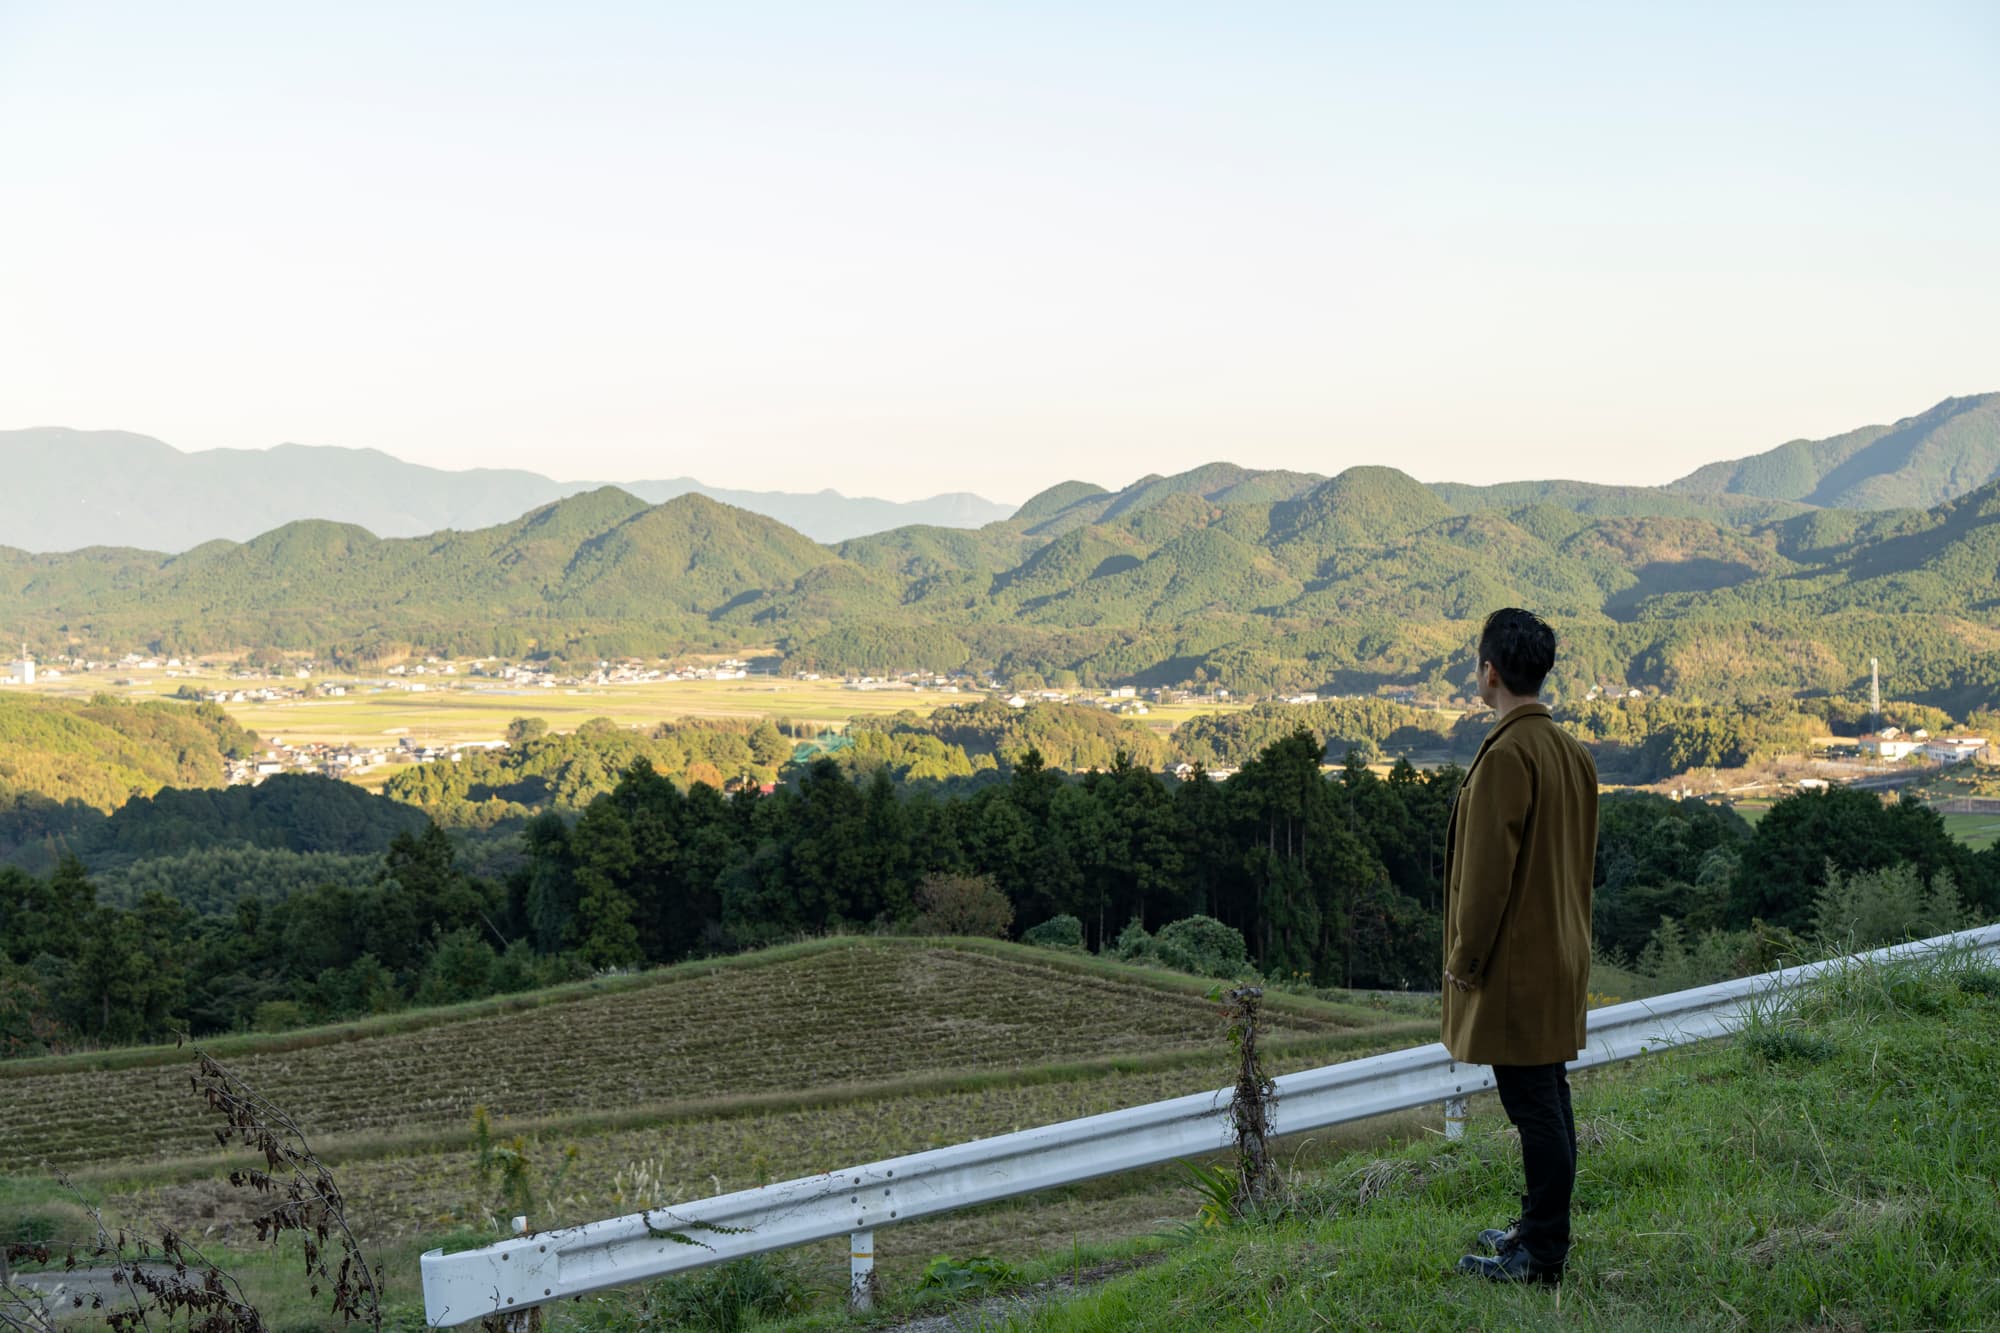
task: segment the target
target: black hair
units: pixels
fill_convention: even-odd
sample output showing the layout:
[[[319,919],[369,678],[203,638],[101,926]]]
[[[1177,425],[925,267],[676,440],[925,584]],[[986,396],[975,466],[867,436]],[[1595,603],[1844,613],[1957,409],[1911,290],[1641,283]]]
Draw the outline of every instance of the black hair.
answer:
[[[1526,697],[1538,695],[1555,658],[1556,641],[1553,629],[1537,615],[1523,609],[1510,607],[1494,611],[1485,620],[1480,636],[1478,650],[1481,661],[1493,664],[1510,694]]]

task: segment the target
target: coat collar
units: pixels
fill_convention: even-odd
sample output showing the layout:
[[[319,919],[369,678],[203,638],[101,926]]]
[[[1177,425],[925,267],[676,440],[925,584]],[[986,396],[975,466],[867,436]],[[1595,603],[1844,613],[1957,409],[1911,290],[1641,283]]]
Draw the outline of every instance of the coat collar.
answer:
[[[1467,777],[1497,737],[1505,730],[1524,718],[1532,716],[1551,717],[1552,713],[1548,705],[1540,702],[1531,702],[1519,705],[1501,717],[1489,731],[1467,772]]]
[[[1448,808],[1445,856],[1448,867],[1455,834],[1456,814],[1460,800],[1478,764],[1501,733],[1522,719],[1531,716],[1552,717],[1551,708],[1538,701],[1517,706],[1499,719],[1489,731],[1465,772]]]

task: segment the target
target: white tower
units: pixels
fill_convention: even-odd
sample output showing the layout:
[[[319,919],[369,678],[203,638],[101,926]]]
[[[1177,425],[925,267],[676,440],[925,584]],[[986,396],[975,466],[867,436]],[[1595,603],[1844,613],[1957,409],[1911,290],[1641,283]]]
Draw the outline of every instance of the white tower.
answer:
[[[1871,657],[1871,731],[1879,731],[1882,723],[1878,659]]]
[[[35,677],[35,664],[24,641],[22,647],[20,660],[13,665],[13,678],[23,685],[33,685]]]

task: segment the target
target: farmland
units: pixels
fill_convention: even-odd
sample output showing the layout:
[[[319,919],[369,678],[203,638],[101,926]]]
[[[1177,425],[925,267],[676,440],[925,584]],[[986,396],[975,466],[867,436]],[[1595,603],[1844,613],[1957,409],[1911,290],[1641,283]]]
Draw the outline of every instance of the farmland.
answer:
[[[1947,813],[1941,816],[1948,832],[1973,849],[1982,849],[1991,846],[1996,840],[2000,840],[2000,815]]]
[[[737,680],[697,680],[529,689],[460,679],[419,691],[333,676],[350,690],[344,697],[229,703],[231,718],[266,737],[281,737],[292,743],[379,744],[385,736],[408,734],[433,743],[458,743],[500,737],[513,717],[543,717],[555,731],[571,730],[591,718],[607,717],[622,725],[641,727],[684,718],[781,718],[838,726],[855,716],[885,716],[906,710],[926,715],[941,707],[978,701],[984,693],[905,689],[855,690],[835,681],[756,675]],[[218,674],[185,674],[169,678],[157,671],[80,675],[33,687],[40,692],[85,696],[100,692],[140,699],[169,697],[183,685],[208,690],[244,689],[246,682]],[[1207,700],[1157,707],[1141,721],[1163,736],[1196,713],[1230,711],[1241,705]]]
[[[225,1039],[211,1046],[239,1076],[294,1114],[337,1173],[363,1237],[400,1255],[443,1234],[490,1226],[495,1201],[475,1184],[470,1129],[475,1104],[490,1108],[501,1137],[524,1136],[523,1153],[538,1166],[537,1223],[579,1221],[1223,1085],[1230,1056],[1205,983],[1067,954],[985,942],[833,939],[451,1010],[393,1015],[341,1028]],[[52,1058],[0,1066],[0,1170],[19,1177],[43,1164],[64,1167],[119,1215],[205,1220],[211,1230],[246,1216],[249,1204],[223,1183],[202,1108],[188,1093],[186,1053],[165,1048]],[[1417,1000],[1385,1008],[1277,995],[1271,999],[1271,1067],[1278,1072],[1431,1039]],[[1170,1202],[1157,1179],[1083,1189],[1039,1214],[1031,1235],[1120,1236],[1150,1229]],[[883,1247],[890,1259],[960,1242],[1006,1248],[986,1214],[913,1227]]]
[[[390,1196],[408,1216],[420,1215],[422,1193],[402,1158],[462,1150],[476,1104],[488,1108],[503,1131],[590,1138],[582,1161],[593,1168],[666,1154],[666,1177],[681,1189],[760,1171],[806,1171],[877,1151],[901,1151],[1218,1085],[1227,1057],[1202,983],[1019,946],[836,939],[619,980],[602,992],[585,984],[528,1006],[518,999],[303,1033],[229,1039],[214,1047],[241,1078],[294,1115],[329,1158],[355,1164],[357,1201]],[[98,1177],[185,1175],[209,1154],[207,1113],[186,1092],[186,1055],[169,1048],[0,1064],[0,1168],[13,1174],[47,1164]],[[1374,1009],[1277,997],[1268,1042],[1278,1059],[1326,1060],[1335,1052],[1417,1033]]]
[[[1119,1056],[1152,1058],[1204,1049],[1214,1041],[1212,1008],[1197,995],[1139,989],[1107,976],[1054,970],[1024,950],[1005,953],[842,941],[773,963],[753,955],[733,965],[668,970],[656,984],[514,1012],[484,1014],[406,1031],[304,1046],[295,1035],[230,1056],[231,1067],[334,1146],[359,1136],[421,1136],[461,1130],[480,1103],[500,1119],[548,1122],[815,1089],[874,1086],[945,1070],[968,1073]],[[11,1092],[0,1112],[0,1169],[169,1158],[199,1153],[208,1137],[204,1110],[186,1095],[180,1058],[167,1063],[96,1070],[65,1059],[0,1064],[0,1085]],[[1329,1036],[1356,1023],[1301,1009],[1273,1020],[1277,1038]],[[1004,994],[1004,1007],[980,1002]]]

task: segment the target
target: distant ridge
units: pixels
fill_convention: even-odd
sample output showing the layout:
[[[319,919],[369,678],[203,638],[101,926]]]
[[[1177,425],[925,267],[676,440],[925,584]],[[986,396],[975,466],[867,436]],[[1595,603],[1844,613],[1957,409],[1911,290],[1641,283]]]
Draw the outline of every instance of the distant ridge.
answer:
[[[1798,501],[1820,507],[1869,510],[1931,507],[1963,495],[2000,477],[2000,392],[1945,400],[1924,412],[1887,426],[1873,425],[1818,441],[1795,440],[1752,457],[1707,465],[1662,489],[1690,496],[1744,495]]]
[[[481,468],[453,471],[404,462],[378,450],[286,444],[263,450],[219,449],[185,453],[151,437],[125,432],[44,427],[0,432],[0,544],[30,551],[70,551],[96,545],[180,552],[217,539],[243,541],[298,519],[323,519],[357,526],[384,538],[490,527],[567,496],[596,489],[600,482],[560,482],[525,470]],[[973,528],[1010,516],[1012,508],[967,493],[953,493],[910,502],[847,497],[828,489],[813,494],[718,489],[686,477],[620,484],[625,491],[655,503],[693,492],[776,519],[819,542],[832,542],[914,523]]]

